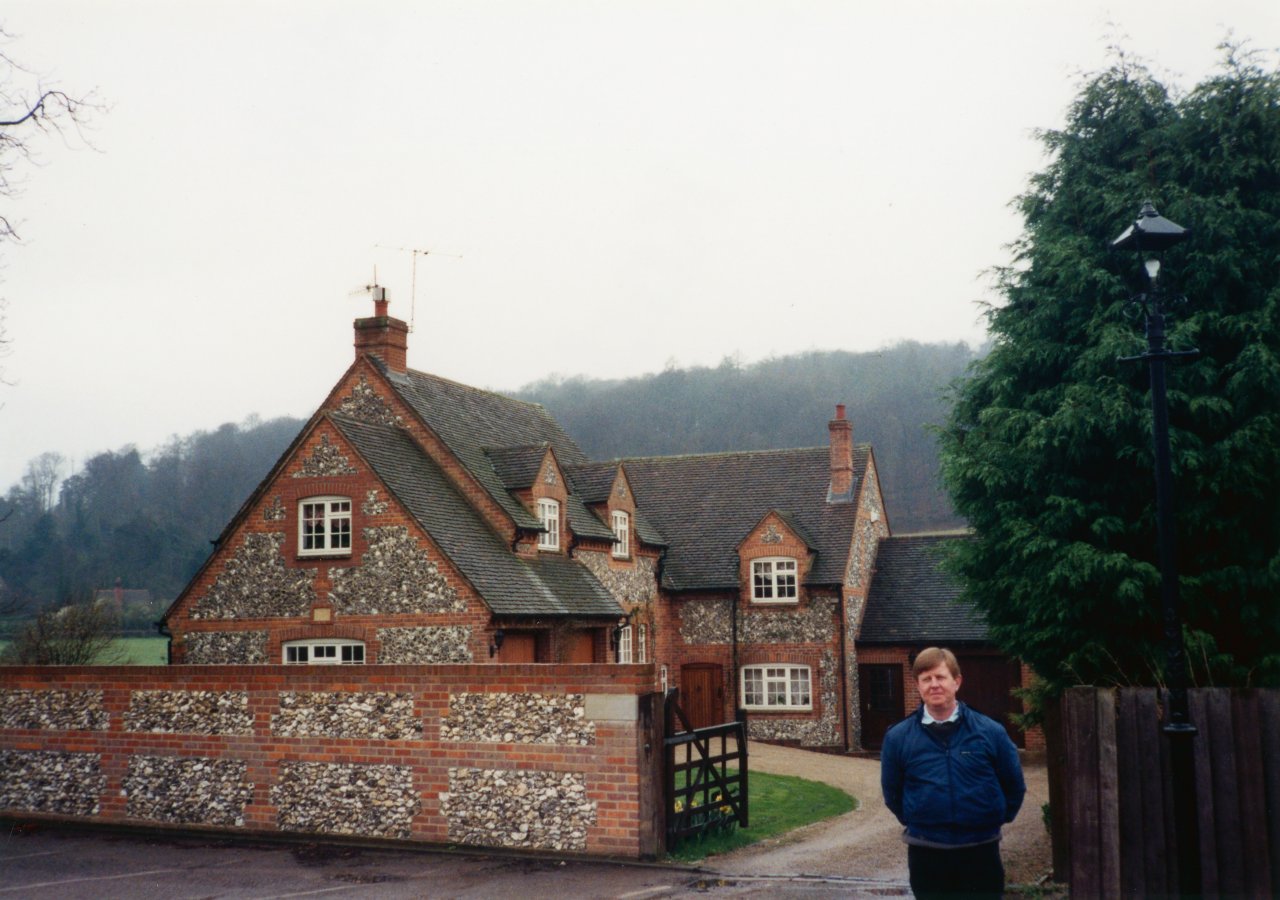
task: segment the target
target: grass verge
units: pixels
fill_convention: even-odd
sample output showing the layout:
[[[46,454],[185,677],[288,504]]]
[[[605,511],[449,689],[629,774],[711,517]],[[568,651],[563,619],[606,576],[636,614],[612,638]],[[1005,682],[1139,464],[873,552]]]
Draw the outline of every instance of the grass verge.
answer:
[[[749,827],[688,839],[668,856],[674,860],[691,862],[746,846],[808,824],[848,812],[856,808],[858,802],[847,793],[829,785],[796,777],[753,772],[749,776]]]

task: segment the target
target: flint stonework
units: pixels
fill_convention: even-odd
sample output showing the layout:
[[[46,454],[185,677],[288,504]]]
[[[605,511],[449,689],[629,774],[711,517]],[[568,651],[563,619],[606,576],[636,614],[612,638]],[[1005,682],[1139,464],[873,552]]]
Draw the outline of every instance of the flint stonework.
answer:
[[[252,733],[253,717],[249,710],[247,691],[223,692],[201,691],[161,690],[157,691],[133,691],[124,718],[125,730],[131,731],[166,732],[171,733],[247,735]]]
[[[319,442],[310,456],[303,458],[301,466],[291,477],[296,478],[323,478],[357,474],[358,470],[351,465],[349,458],[342,454],[339,448],[330,443],[328,434],[322,434]]]
[[[410,839],[412,819],[420,810],[421,802],[413,783],[412,768],[408,766],[282,762],[279,767],[278,781],[270,790],[270,801],[278,810],[277,824],[282,830],[315,833],[347,834],[402,839]]]
[[[490,692],[450,694],[448,714],[441,720],[441,740],[452,742],[517,743],[571,745],[586,746],[596,742],[596,723],[585,717],[584,694],[551,695],[547,694]]]
[[[470,646],[472,629],[466,626],[415,627],[380,628],[377,632],[381,645],[378,661],[383,664],[435,664],[472,663],[474,659]]]
[[[290,569],[285,567],[281,550],[285,537],[283,533],[251,533],[246,535],[243,543],[228,560],[224,568],[206,594],[193,605],[190,616],[194,619],[288,617],[308,616],[314,596],[313,583],[318,569]]]
[[[864,587],[872,571],[879,541],[889,535],[881,499],[877,493],[869,488],[864,488],[855,536],[846,572],[845,583],[851,587]],[[877,482],[870,462],[863,483],[871,486]]]
[[[109,717],[103,705],[103,692],[99,690],[72,691],[66,690],[0,690],[0,728],[58,730],[107,730]]]
[[[185,663],[194,665],[210,664],[259,664],[267,662],[268,631],[191,631],[185,635]]]
[[[422,720],[415,715],[413,694],[406,693],[373,692],[281,692],[279,712],[271,716],[272,735],[283,737],[320,737],[386,740],[421,739],[423,732]]]
[[[656,566],[654,561],[646,557],[638,558],[633,568],[612,568],[609,563],[610,553],[578,550],[574,555],[601,583],[618,602],[624,606],[653,603],[657,595]]]
[[[440,808],[448,823],[448,837],[458,843],[526,849],[582,851],[586,849],[588,830],[597,821],[597,803],[586,798],[585,775],[544,771],[449,768],[449,791],[440,795]]]
[[[389,403],[369,385],[365,376],[361,374],[358,383],[353,386],[352,393],[342,400],[338,407],[338,412],[357,420],[377,425],[402,425],[401,417],[394,413]]]
[[[169,757],[136,756],[130,758],[123,786],[127,801],[126,814],[132,818],[179,824],[196,824],[243,827],[245,806],[252,800],[254,784],[246,780],[247,762],[242,760]]]
[[[7,809],[81,816],[97,815],[100,810],[99,799],[105,787],[105,775],[101,772],[101,754],[89,753],[27,751],[0,751],[0,772],[4,773],[0,781],[0,809]]]
[[[338,612],[344,614],[403,614],[460,612],[465,609],[465,603],[405,526],[387,526],[362,529],[368,547],[358,567],[330,569],[331,597]]]
[[[837,605],[836,598],[815,596],[803,609],[795,608],[739,611],[739,643],[824,643],[830,641],[836,632],[834,615]],[[716,598],[700,598],[684,602],[680,607],[681,623],[680,634],[686,644],[726,644],[732,641],[732,625],[728,600]]]

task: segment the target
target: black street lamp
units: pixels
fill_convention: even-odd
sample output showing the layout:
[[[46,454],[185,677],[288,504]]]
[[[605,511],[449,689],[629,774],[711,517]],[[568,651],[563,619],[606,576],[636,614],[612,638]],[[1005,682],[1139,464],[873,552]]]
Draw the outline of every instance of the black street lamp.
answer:
[[[1144,308],[1147,343],[1147,352],[1121,361],[1145,361],[1149,364],[1153,421],[1152,427],[1157,505],[1157,534],[1168,694],[1163,731],[1169,740],[1180,893],[1185,896],[1201,893],[1201,882],[1192,743],[1198,731],[1190,718],[1187,699],[1188,678],[1179,608],[1172,479],[1165,372],[1166,360],[1198,354],[1197,350],[1174,351],[1166,347],[1166,299],[1158,281],[1161,253],[1188,237],[1188,230],[1159,215],[1150,201],[1145,202],[1137,220],[1112,242],[1112,248],[1137,251],[1142,257],[1151,288],[1133,299]]]

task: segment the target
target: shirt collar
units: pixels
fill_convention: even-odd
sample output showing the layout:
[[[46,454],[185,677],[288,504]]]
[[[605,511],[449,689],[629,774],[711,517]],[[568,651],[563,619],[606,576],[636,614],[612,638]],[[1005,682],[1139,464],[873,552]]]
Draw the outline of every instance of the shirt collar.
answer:
[[[958,702],[951,715],[946,720],[937,720],[932,717],[929,712],[927,706],[922,706],[922,716],[921,721],[923,725],[928,725],[941,722],[955,722],[959,720],[960,716],[960,706]]]

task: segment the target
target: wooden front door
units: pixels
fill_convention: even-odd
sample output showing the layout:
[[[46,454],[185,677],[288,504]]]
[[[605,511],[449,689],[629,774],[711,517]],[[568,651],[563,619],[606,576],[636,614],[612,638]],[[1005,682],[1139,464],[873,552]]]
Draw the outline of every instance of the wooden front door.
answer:
[[[595,662],[595,634],[590,631],[577,631],[569,634],[565,650],[565,662],[572,663],[584,663],[589,664]]]
[[[694,663],[681,666],[680,704],[694,729],[722,723],[725,719],[723,670],[721,665],[712,663]]]
[[[858,666],[859,688],[861,703],[861,725],[862,745],[864,749],[875,750],[880,748],[886,731],[908,714],[904,709],[903,679],[904,673],[902,664],[866,664]]]
[[[1018,663],[998,656],[957,656],[962,674],[962,684],[957,697],[973,708],[1004,725],[1010,737],[1018,747],[1025,747],[1025,737],[1022,731],[1014,727],[1010,721],[1010,714],[1022,712],[1022,703],[1010,693],[1021,685],[1021,670]]]
[[[529,633],[513,633],[507,632],[498,654],[499,661],[503,663],[531,663],[536,662],[536,635]]]

